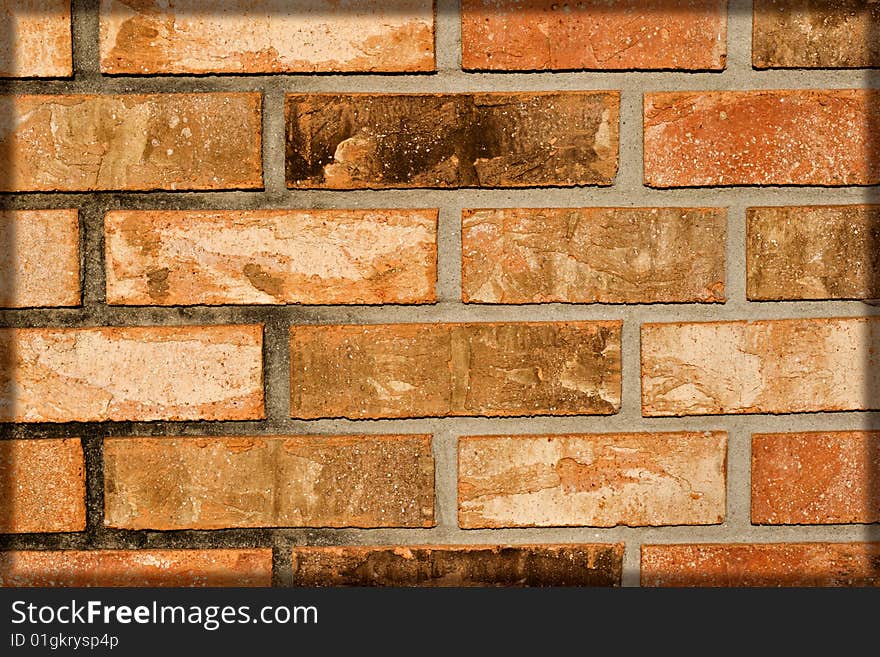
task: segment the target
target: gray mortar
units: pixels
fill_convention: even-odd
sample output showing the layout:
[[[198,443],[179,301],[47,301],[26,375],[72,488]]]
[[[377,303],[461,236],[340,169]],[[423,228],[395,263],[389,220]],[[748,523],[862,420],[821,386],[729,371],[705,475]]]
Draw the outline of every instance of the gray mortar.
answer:
[[[646,322],[880,315],[880,309],[856,301],[748,303],[745,297],[745,208],[752,205],[836,204],[878,202],[878,188],[765,187],[658,190],[642,186],[642,94],[647,91],[878,87],[876,73],[855,70],[756,71],[751,68],[751,1],[730,0],[727,69],[720,73],[465,73],[460,70],[460,31],[457,0],[439,0],[436,25],[437,73],[402,75],[311,75],[103,77],[98,73],[96,0],[74,0],[75,80],[0,82],[5,93],[262,91],[264,95],[263,138],[265,192],[224,192],[25,194],[0,196],[0,204],[12,208],[79,208],[81,213],[84,299],[82,308],[0,311],[0,322],[12,326],[52,326],[265,323],[264,350],[267,420],[260,422],[140,422],[21,425],[0,427],[0,437],[83,436],[88,474],[88,527],[85,533],[6,536],[0,539],[6,549],[47,548],[274,547],[275,584],[290,584],[290,545],[334,545],[625,542],[624,585],[638,585],[640,543],[826,541],[877,540],[876,527],[857,525],[759,527],[749,524],[750,435],[759,432],[880,428],[880,413],[830,413],[672,418],[642,418],[640,413],[639,324]],[[284,182],[284,94],[292,92],[427,92],[569,90],[608,89],[621,91],[620,171],[614,187],[490,190],[289,191]],[[429,306],[338,306],[131,308],[105,306],[102,219],[104,211],[118,207],[153,209],[236,208],[362,208],[439,207],[438,303]],[[610,417],[456,418],[388,420],[290,420],[288,326],[298,323],[400,323],[404,322],[586,320],[623,319],[623,393],[621,413]],[[103,527],[102,442],[104,436],[290,434],[433,433],[436,464],[436,527],[432,529],[277,529],[161,532],[108,530]],[[509,306],[463,305],[460,301],[460,210],[469,207],[553,207],[557,206],[704,206],[728,208],[727,304],[578,305],[560,304]],[[597,432],[601,431],[726,430],[729,434],[727,511],[723,525],[649,528],[551,528],[460,530],[457,525],[457,436],[473,434]]]

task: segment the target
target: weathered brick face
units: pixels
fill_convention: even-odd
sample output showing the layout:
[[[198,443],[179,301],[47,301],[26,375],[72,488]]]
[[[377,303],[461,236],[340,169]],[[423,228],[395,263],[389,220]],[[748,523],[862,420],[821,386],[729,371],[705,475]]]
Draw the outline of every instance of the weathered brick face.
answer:
[[[880,201],[880,2],[809,0],[552,0],[174,0],[0,0],[0,573],[1,586],[633,586],[872,586],[880,584]]]

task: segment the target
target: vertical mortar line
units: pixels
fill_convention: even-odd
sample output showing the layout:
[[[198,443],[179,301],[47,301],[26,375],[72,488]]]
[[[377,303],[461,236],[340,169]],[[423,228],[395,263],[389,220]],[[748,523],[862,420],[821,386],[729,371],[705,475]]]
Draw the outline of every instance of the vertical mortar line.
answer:
[[[728,534],[738,537],[746,537],[751,529],[750,501],[751,497],[751,421],[740,418],[727,422],[728,437],[726,499],[726,510],[724,524]]]
[[[86,495],[86,525],[85,532],[88,537],[87,541],[90,548],[99,548],[104,525],[104,489],[103,432],[91,432],[88,437],[81,437],[84,456]]]
[[[286,191],[285,168],[285,144],[284,93],[282,87],[273,79],[263,87],[262,114],[262,157],[264,188],[269,201],[282,198]]]
[[[73,67],[74,75],[77,80],[88,79],[101,83],[99,56],[99,0],[73,0],[71,7],[73,59]]]
[[[459,0],[435,0],[435,48],[436,68],[438,73],[447,71],[455,75],[461,73],[461,41],[460,4]]]
[[[752,0],[728,0],[728,23],[727,46],[727,59],[725,73],[729,76],[748,75],[753,72],[751,61],[752,41]],[[734,85],[725,85],[726,88]]]
[[[290,416],[290,355],[289,351],[290,333],[290,323],[283,308],[275,309],[267,308],[262,318],[264,323],[263,372],[263,379],[266,419],[268,426],[283,426]]]
[[[461,205],[447,196],[451,200],[429,205],[439,208],[437,242],[437,301],[455,304],[461,304],[461,264],[462,254],[461,231],[461,219],[462,209]]]
[[[104,217],[105,207],[98,197],[91,195],[79,202],[81,258],[82,266],[81,276],[82,282],[82,305],[89,322],[97,322],[106,316],[106,278],[104,244]]]
[[[455,430],[456,422],[451,429],[437,423],[433,432],[433,442],[432,446],[435,462],[435,479],[434,483],[435,501],[435,527],[444,534],[457,532],[459,528],[458,523],[458,467],[457,442],[463,432]]]

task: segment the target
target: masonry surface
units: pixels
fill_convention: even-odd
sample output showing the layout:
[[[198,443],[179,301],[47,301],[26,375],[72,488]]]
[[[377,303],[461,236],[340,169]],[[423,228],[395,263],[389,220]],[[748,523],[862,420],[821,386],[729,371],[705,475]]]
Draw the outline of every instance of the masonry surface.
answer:
[[[0,585],[378,586],[561,586],[880,585],[880,117],[880,10],[871,3],[812,0],[583,0],[374,0],[330,1],[224,0],[215,3],[106,0],[0,2]]]

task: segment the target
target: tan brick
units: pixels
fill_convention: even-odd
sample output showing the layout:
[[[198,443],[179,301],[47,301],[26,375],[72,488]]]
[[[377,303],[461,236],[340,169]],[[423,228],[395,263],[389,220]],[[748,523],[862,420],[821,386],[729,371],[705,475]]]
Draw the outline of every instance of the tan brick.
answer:
[[[212,529],[241,527],[433,527],[434,470],[430,435],[400,436],[348,436],[125,438],[105,440],[105,526],[127,529]]]
[[[0,161],[0,191],[51,191],[217,189],[258,188],[262,186],[261,163],[261,96],[256,93],[206,93],[202,94],[93,95],[22,95],[0,97],[0,151],[6,155]]]
[[[78,214],[76,210],[23,210],[19,211],[0,211],[0,274],[0,306],[14,308],[64,306],[76,306],[80,304],[80,264]]]
[[[779,587],[830,586],[880,586],[880,543],[789,543],[785,544],[712,544],[678,545],[643,545],[641,549],[641,586]]]
[[[746,321],[642,325],[642,409],[645,416],[706,415],[732,413],[786,413],[877,409],[880,402],[880,318],[826,319]]]
[[[462,297],[465,302],[514,304],[552,302],[593,303],[724,302],[726,211],[718,209],[654,208],[556,208],[552,209],[483,209],[462,211]]]
[[[84,458],[79,438],[65,439],[0,440],[0,533],[19,533],[72,532],[84,530],[86,523]]]
[[[225,0],[206,11],[203,0],[177,0],[172,6],[159,0],[102,0],[100,20],[101,71],[113,74],[288,73],[361,71],[365,72],[434,71],[434,16],[432,0],[350,0],[342,4],[328,0],[299,0],[293,5],[287,0]]]
[[[299,547],[292,549],[293,585],[307,587],[330,586],[466,587],[484,586],[620,586],[622,571],[623,544],[574,544],[566,545],[411,546],[379,547]]]
[[[748,273],[748,298],[758,300],[832,299],[876,299],[880,297],[880,206],[853,205],[845,206],[763,207],[747,209],[748,231],[747,267]]]
[[[20,78],[25,77],[68,77],[72,75],[71,15],[70,0],[0,0],[0,23],[3,27],[3,33],[0,37],[0,77]]]
[[[435,301],[437,210],[264,210],[260,211],[122,211],[106,214],[107,303],[129,305],[269,304],[293,303],[328,304],[430,303]]]
[[[298,418],[342,417],[371,418],[454,416],[499,416],[613,414],[620,410],[621,321],[600,322],[358,325],[336,326],[298,326],[291,328],[291,414]]]
[[[725,511],[726,437],[725,432],[703,433],[661,433],[517,436],[466,436],[459,440],[458,460],[459,476],[459,525],[464,529],[484,528],[554,526],[638,526],[715,524],[723,521]]]
[[[880,183],[880,141],[874,138],[880,129],[880,91],[864,89],[810,90],[646,93],[644,108],[644,167],[646,184],[652,187],[724,186],[743,185],[871,185]]]
[[[619,92],[578,91],[574,92],[424,94],[297,94],[287,95],[287,183],[290,188],[350,189],[571,186],[612,184],[618,165]]]
[[[621,70],[644,69],[715,70],[724,69],[726,54],[726,0],[627,0],[611,2],[607,0],[581,0],[576,3],[560,3],[555,0],[462,0],[462,68],[472,70]]]
[[[752,470],[751,517],[754,524],[819,524],[880,522],[880,432],[846,432],[758,434],[752,436]]]
[[[75,329],[5,329],[0,333],[0,388],[0,422],[56,422],[122,420],[231,420],[260,419],[264,417],[262,382],[262,326],[115,327]]]
[[[272,567],[272,549],[237,549],[191,550],[172,550],[29,551],[0,552],[0,586],[17,587],[229,587],[267,587],[271,585]]]
[[[880,21],[880,6],[876,2],[861,0],[756,0],[754,7],[752,59],[755,68],[851,68],[880,66],[880,41],[877,37],[877,26]]]

